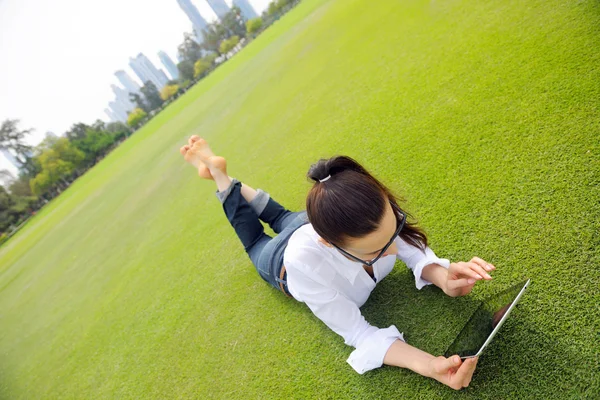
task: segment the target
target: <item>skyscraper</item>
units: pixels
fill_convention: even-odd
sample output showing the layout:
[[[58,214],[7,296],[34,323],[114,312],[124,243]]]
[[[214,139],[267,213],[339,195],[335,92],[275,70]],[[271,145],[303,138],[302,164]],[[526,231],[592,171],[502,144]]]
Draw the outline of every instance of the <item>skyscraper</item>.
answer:
[[[201,15],[196,7],[192,4],[191,0],[177,0],[178,4],[185,13],[192,23],[197,37],[200,39],[202,36],[202,30],[208,25],[205,19]]]
[[[239,7],[241,11],[242,15],[245,19],[252,19],[258,17],[258,15],[254,9],[251,5],[248,0],[233,0],[232,3],[235,6]]]
[[[152,81],[158,90],[159,90],[166,84],[168,80],[164,72],[158,70],[146,56],[141,53],[140,52],[136,58],[130,58],[129,64],[132,69],[144,84],[148,81]]]
[[[126,111],[131,111],[134,107],[135,109],[135,104],[130,100],[128,92],[122,88],[116,85],[112,84],[110,89],[112,89],[114,94],[115,94],[116,102],[121,104],[125,110]]]
[[[18,169],[21,168],[21,164],[13,154],[7,149],[2,148],[0,151],[4,156],[14,167]]]
[[[119,120],[112,110],[109,108],[105,108],[104,110],[105,114],[109,117],[110,121],[111,122],[115,122],[119,121]]]
[[[123,109],[121,105],[114,101],[113,101],[109,103],[109,107],[118,119],[119,120],[123,122],[127,121],[128,116],[127,112]]]
[[[220,19],[224,18],[223,17],[230,9],[227,4],[224,0],[206,0],[209,5],[218,17]]]
[[[166,83],[163,86],[167,84],[169,80],[168,76],[165,73],[162,69],[160,69],[158,70],[160,79]]]
[[[179,75],[179,72],[176,65],[169,56],[168,54],[161,50],[158,53],[159,58],[165,67],[172,78],[173,79],[178,79]]]
[[[114,73],[114,74],[129,93],[138,93],[140,90],[140,86],[123,70],[119,70]]]

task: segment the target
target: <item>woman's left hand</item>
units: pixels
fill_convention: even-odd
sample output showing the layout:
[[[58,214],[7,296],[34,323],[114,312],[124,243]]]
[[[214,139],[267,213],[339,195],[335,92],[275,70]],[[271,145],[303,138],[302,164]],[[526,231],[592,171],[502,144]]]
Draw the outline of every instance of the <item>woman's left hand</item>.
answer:
[[[463,296],[470,293],[473,287],[478,280],[490,280],[493,278],[487,273],[496,269],[493,265],[478,257],[474,257],[468,262],[463,262],[451,263],[447,273],[446,287],[444,291],[448,296],[454,297]]]

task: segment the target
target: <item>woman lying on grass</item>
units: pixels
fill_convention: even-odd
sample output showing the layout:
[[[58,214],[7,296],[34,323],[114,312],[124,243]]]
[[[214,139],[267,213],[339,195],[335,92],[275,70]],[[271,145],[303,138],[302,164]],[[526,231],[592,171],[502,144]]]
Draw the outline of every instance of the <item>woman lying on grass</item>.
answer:
[[[386,364],[410,369],[424,376],[430,377],[457,390],[469,385],[477,363],[477,357],[463,361],[456,355],[449,358],[433,356],[405,343],[402,335],[394,325],[381,330],[367,323],[359,309],[366,301],[378,282],[391,272],[397,257],[413,271],[418,289],[433,283],[451,297],[468,295],[477,280],[492,279],[488,272],[494,270],[494,266],[477,257],[468,262],[451,263],[447,260],[438,258],[427,245],[427,238],[421,230],[407,220],[407,214],[400,208],[391,192],[354,160],[342,156],[320,161],[311,167],[308,176],[315,182],[307,197],[307,212],[290,212],[276,202],[264,191],[254,189],[228,176],[225,159],[214,154],[204,139],[193,135],[180,150],[186,161],[195,167],[202,178],[214,180],[218,190],[216,194],[222,203],[226,215],[261,277],[275,288],[288,296],[305,303],[321,321],[344,338],[346,344],[356,347],[347,361],[359,374]],[[265,234],[259,219],[267,223],[278,235],[273,238]]]

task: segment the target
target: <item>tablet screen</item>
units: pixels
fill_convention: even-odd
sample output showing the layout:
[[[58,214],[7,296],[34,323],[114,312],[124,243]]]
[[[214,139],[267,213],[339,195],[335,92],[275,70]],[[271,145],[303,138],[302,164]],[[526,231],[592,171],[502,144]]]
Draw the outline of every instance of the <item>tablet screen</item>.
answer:
[[[469,320],[445,354],[445,358],[455,354],[457,354],[462,357],[473,356],[479,351],[489,336],[494,330],[527,282],[523,282],[508,289],[484,301],[478,308]]]

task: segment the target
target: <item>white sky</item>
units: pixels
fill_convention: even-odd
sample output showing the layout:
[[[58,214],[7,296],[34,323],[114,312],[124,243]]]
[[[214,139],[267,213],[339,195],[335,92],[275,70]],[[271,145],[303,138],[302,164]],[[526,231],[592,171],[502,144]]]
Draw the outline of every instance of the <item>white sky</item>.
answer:
[[[61,135],[75,122],[91,123],[97,119],[108,120],[103,110],[114,97],[110,83],[120,84],[113,73],[122,68],[133,78],[138,79],[128,65],[129,58],[142,52],[158,67],[168,73],[158,58],[157,51],[164,50],[176,62],[177,47],[183,40],[183,32],[190,32],[193,26],[175,0],[146,1],[142,0],[55,0],[50,2],[41,0],[0,0],[0,121],[7,119],[20,119],[20,129],[35,128],[29,140],[32,145],[39,143],[48,131]],[[217,18],[204,0],[192,0],[207,21]],[[271,0],[249,0],[260,15]],[[17,170],[0,154],[0,169]],[[232,0],[225,0],[230,6]]]

